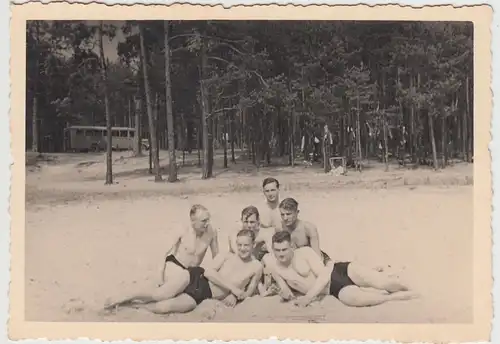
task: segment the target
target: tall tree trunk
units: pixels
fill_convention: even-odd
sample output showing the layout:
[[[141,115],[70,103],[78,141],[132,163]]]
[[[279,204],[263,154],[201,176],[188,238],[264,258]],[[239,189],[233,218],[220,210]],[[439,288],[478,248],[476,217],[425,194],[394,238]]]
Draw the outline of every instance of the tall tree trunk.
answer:
[[[38,114],[38,91],[39,73],[40,75],[39,69],[40,59],[39,46],[40,34],[39,25],[40,25],[39,21],[35,21],[36,32],[35,55],[36,53],[35,64],[35,73],[33,93],[32,116],[32,152],[39,153],[39,137]]]
[[[442,162],[441,166],[444,170],[447,164],[447,147],[446,122],[446,118],[444,113],[442,113],[441,124],[441,142],[442,158]]]
[[[177,174],[176,157],[175,153],[174,134],[174,127],[171,90],[170,56],[169,33],[169,22],[164,20],[164,42],[165,52],[164,50],[165,58],[165,80],[166,102],[167,135],[168,140],[169,160],[169,171],[168,182],[174,182],[178,180]],[[183,135],[183,133],[179,133],[179,135]]]
[[[469,125],[470,104],[469,93],[469,78],[467,75],[466,80],[466,85],[465,89],[466,93],[466,110],[464,114],[464,143],[465,161],[470,162],[471,162],[471,152],[470,148],[471,146],[470,142],[471,140],[470,138],[472,135],[469,136],[469,130],[470,132]]]
[[[38,97],[36,93],[37,93],[37,88],[35,85],[34,97],[33,95],[32,112],[32,152],[37,153],[39,152],[39,140],[38,119]]]
[[[429,134],[431,141],[433,160],[433,166],[436,171],[438,167],[437,154],[436,146],[434,129],[434,125],[433,123],[434,121],[430,113],[427,114],[428,117],[429,129]]]
[[[291,110],[290,113],[290,124],[289,128],[290,132],[289,134],[290,154],[290,164],[293,168],[295,165],[295,142],[294,138],[295,134],[295,118],[293,110]]]
[[[134,124],[135,128],[134,147],[134,156],[142,156],[142,144],[141,140],[142,136],[141,119],[141,99],[138,95],[135,100],[135,119]]]
[[[222,113],[222,117],[224,120],[223,140],[224,158],[224,168],[228,168],[228,160],[227,147],[228,127],[227,123],[228,119],[226,114]]]
[[[231,118],[229,123],[229,127],[230,135],[229,135],[231,142],[231,161],[233,164],[236,163],[235,156],[235,140],[236,136],[234,132],[234,119]]]
[[[196,136],[197,144],[197,166],[200,167],[202,166],[202,162],[201,151],[200,147],[203,145],[199,143],[202,139],[200,133],[201,133],[200,126],[198,123],[197,128]]]
[[[208,179],[212,177],[212,173],[210,161],[210,149],[211,141],[209,137],[210,133],[209,122],[210,120],[208,110],[208,91],[204,81],[206,73],[207,63],[207,43],[205,39],[203,39],[201,51],[200,81],[201,104],[202,134],[203,145],[202,146],[203,151],[202,168],[202,179]]]
[[[158,143],[155,126],[152,105],[151,92],[149,82],[147,67],[147,61],[146,48],[145,46],[143,28],[140,23],[139,28],[140,44],[143,66],[143,71],[144,83],[146,98],[146,102],[151,143],[150,148],[153,161],[153,165],[155,178],[153,181],[158,182],[162,181],[161,171],[160,169],[158,155]]]
[[[331,168],[329,160],[328,152],[329,138],[329,131],[327,125],[324,126],[322,145],[323,160],[323,164],[324,172],[327,173],[329,172]]]
[[[357,139],[356,137],[357,157],[358,162],[357,164],[357,168],[361,173],[362,169],[362,161],[361,142],[361,138],[360,117],[360,107],[359,92],[357,95],[357,102],[356,123],[356,131]]]
[[[160,107],[159,94],[155,92],[155,97],[154,112],[154,125],[156,137],[157,144],[156,155],[156,159],[158,159],[158,163],[159,163],[160,143],[160,126],[159,115]]]
[[[101,67],[100,69],[104,92],[105,112],[106,119],[107,137],[107,143],[106,166],[106,179],[105,184],[109,185],[113,184],[112,163],[112,122],[109,104],[108,90],[107,79],[106,62],[104,54],[103,41],[103,23],[101,20],[99,27],[98,34],[99,32],[99,43],[100,53]]]
[[[385,111],[382,116],[383,134],[383,138],[384,146],[383,151],[385,167],[385,171],[387,172],[389,171],[388,148],[388,128],[386,115]]]

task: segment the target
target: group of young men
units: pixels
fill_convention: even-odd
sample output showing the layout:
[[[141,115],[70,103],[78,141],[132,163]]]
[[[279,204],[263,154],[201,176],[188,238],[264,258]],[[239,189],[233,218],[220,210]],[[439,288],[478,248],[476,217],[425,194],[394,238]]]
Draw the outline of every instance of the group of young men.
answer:
[[[229,252],[219,254],[219,239],[210,222],[210,212],[202,205],[193,205],[190,212],[191,227],[176,234],[173,245],[167,252],[160,271],[160,282],[157,287],[106,301],[105,310],[113,310],[120,306],[128,306],[142,308],[158,314],[189,312],[206,299],[218,299],[229,307],[254,295],[265,297],[278,294],[283,301],[289,301],[299,306],[305,306],[326,295],[332,295],[346,305],[356,307],[377,305],[389,301],[410,299],[418,296],[396,278],[387,276],[381,271],[363,266],[355,262],[337,261],[321,250],[317,227],[311,223],[298,218],[299,211],[297,201],[291,197],[280,200],[280,184],[275,178],[265,178],[262,185],[265,201],[260,212],[256,206],[245,207],[241,214],[241,229],[229,235]],[[205,269],[200,266],[210,246],[213,259],[211,266]]]

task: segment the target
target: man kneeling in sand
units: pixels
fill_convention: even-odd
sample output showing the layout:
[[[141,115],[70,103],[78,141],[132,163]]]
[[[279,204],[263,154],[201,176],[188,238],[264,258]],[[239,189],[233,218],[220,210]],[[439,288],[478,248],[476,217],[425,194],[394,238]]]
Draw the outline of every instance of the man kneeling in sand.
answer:
[[[251,255],[255,240],[255,235],[253,231],[246,229],[242,229],[237,236],[237,254],[232,253],[222,254],[216,257],[211,268],[205,270],[201,267],[192,267],[188,268],[189,276],[186,281],[187,287],[179,291],[178,295],[170,299],[154,303],[138,305],[139,308],[143,308],[157,314],[178,313],[183,313],[191,311],[204,300],[209,299],[214,299],[224,301],[228,299],[238,300],[242,300],[253,295],[257,287],[257,285],[262,275],[262,265]]]
[[[407,287],[394,278],[389,277],[377,271],[364,267],[352,262],[341,262],[324,265],[318,254],[309,247],[305,246],[294,250],[292,246],[292,239],[290,233],[285,230],[274,234],[272,240],[273,254],[267,254],[263,259],[280,288],[281,298],[287,301],[295,298],[292,289],[303,295],[293,301],[297,306],[306,306],[320,296],[331,295],[337,298],[345,305],[355,307],[372,306],[395,300],[406,300],[416,297],[415,293],[409,291]],[[361,288],[370,288],[371,290]]]
[[[298,206],[298,202],[293,198],[285,198],[279,205],[279,209],[282,221],[282,227],[276,229],[276,232],[282,230],[290,233],[293,247],[298,248],[308,246],[322,258],[324,264],[333,264],[333,263],[329,256],[325,252],[320,249],[319,234],[316,226],[310,222],[298,218],[299,211]]]
[[[205,206],[197,204],[191,207],[190,212],[191,227],[185,229],[174,235],[174,239],[173,244],[166,253],[160,269],[160,282],[157,288],[150,290],[143,291],[113,300],[109,299],[105,305],[105,309],[111,309],[115,307],[128,304],[134,301],[152,302],[168,299],[175,296],[178,290],[183,290],[188,284],[184,281],[189,278],[188,268],[199,266],[203,260],[209,247],[211,247],[212,257],[218,256],[219,251],[217,234],[210,224],[210,214]]]

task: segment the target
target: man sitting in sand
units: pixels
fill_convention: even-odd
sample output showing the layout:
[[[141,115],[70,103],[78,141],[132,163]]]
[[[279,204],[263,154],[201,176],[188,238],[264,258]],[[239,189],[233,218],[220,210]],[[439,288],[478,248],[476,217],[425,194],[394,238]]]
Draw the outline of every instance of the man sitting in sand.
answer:
[[[189,278],[188,268],[199,266],[203,260],[209,247],[210,247],[213,257],[217,256],[219,252],[218,240],[216,232],[212,227],[210,223],[210,214],[205,206],[197,204],[191,207],[189,215],[190,215],[191,227],[185,229],[174,235],[174,240],[172,245],[166,253],[160,269],[160,282],[157,288],[136,293],[114,300],[108,300],[106,307],[108,309],[129,303],[135,300],[141,300],[145,302],[159,301],[171,298],[176,295],[177,290],[183,290],[188,284],[184,281]]]
[[[281,227],[281,220],[279,211],[280,193],[280,185],[278,180],[274,178],[268,178],[264,179],[262,184],[265,201],[262,207],[261,212],[261,218],[260,222],[261,228],[277,228]]]
[[[179,313],[183,313],[191,311],[204,300],[210,299],[222,300],[226,305],[233,306],[237,300],[243,300],[253,295],[257,287],[257,285],[262,275],[262,265],[252,255],[252,251],[255,241],[255,235],[253,231],[247,229],[243,229],[237,233],[237,254],[231,253],[218,255],[212,263],[212,267],[205,270],[201,267],[192,267],[188,268],[189,274],[185,281],[187,286],[183,289],[179,291],[175,297],[160,302],[138,305],[139,308],[144,308],[156,314]]]
[[[269,253],[268,247],[271,247],[271,238],[274,232],[274,230],[270,228],[260,228],[260,215],[258,209],[254,206],[248,206],[243,209],[241,215],[242,229],[245,229],[253,231],[256,237],[253,249],[253,256],[260,262],[265,254]],[[276,291],[270,288],[272,282],[271,277],[267,270],[264,267],[264,273],[258,286],[258,290],[261,295],[265,296]],[[237,233],[232,233],[229,237],[229,251],[233,253],[237,252]]]
[[[325,252],[320,249],[319,238],[317,227],[311,223],[298,218],[299,211],[298,206],[298,202],[292,198],[285,198],[279,205],[279,209],[282,222],[281,223],[281,228],[277,229],[276,232],[281,230],[288,231],[291,235],[292,244],[296,248],[308,246],[312,248],[323,260],[324,264],[331,263],[332,261],[330,257]]]
[[[268,247],[270,247],[271,242],[271,238],[274,232],[267,229],[262,229],[260,226],[260,215],[258,209],[254,206],[247,206],[242,210],[241,217],[242,229],[247,229],[253,231],[256,237],[255,242],[255,246],[253,250],[253,255],[257,260],[261,261],[263,256],[267,253],[269,253]],[[237,232],[229,234],[229,251],[232,253],[236,253],[236,246]]]
[[[295,249],[293,248],[291,234],[285,230],[274,234],[272,240],[272,246],[273,254],[268,254],[263,258],[281,290],[280,295],[286,301],[294,299],[294,303],[299,306],[306,306],[320,296],[331,295],[337,298],[345,305],[355,307],[372,306],[395,300],[406,300],[416,297],[415,293],[409,291],[407,287],[394,278],[389,277],[379,272],[352,262],[340,262],[325,266],[317,253],[307,246]],[[295,299],[292,289],[302,296]]]

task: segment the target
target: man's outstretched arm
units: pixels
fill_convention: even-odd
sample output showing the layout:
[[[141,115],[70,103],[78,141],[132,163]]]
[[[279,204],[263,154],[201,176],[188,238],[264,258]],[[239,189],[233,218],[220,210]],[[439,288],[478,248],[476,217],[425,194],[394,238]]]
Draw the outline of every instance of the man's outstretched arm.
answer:
[[[293,298],[295,296],[286,282],[279,273],[276,267],[274,259],[270,253],[263,257],[263,261],[267,270],[271,275],[276,282],[280,290],[279,293],[282,298],[287,301]]]
[[[248,285],[242,297],[243,299],[249,297],[251,297],[255,292],[263,274],[263,266],[259,263],[254,275],[253,275],[251,280]]]
[[[320,259],[316,256],[315,252],[311,251],[309,255],[305,257],[310,266],[312,271],[317,277],[316,281],[308,292],[301,299],[299,303],[304,306],[305,306],[311,302],[324,291],[330,281],[331,275],[333,269],[333,265],[329,265],[325,266]]]
[[[218,286],[232,293],[238,297],[242,296],[244,292],[240,289],[233,285],[223,278],[220,275],[218,271],[226,260],[228,259],[228,255],[224,254],[219,254],[215,259],[211,267],[207,268],[204,274],[207,279]]]

